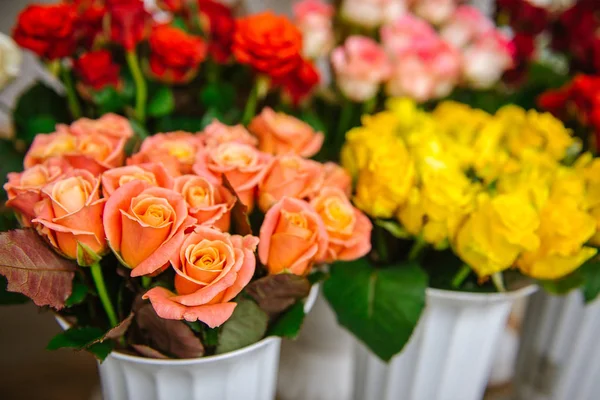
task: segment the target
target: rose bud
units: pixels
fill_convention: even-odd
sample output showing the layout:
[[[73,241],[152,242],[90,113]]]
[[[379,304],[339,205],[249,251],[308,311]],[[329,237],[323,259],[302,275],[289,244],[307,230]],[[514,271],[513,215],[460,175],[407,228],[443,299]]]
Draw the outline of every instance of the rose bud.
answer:
[[[349,36],[343,46],[338,47],[332,52],[331,60],[335,74],[338,87],[344,95],[351,100],[359,102],[367,101],[374,97],[377,93],[381,84],[388,79],[391,71],[391,66],[387,55],[377,42],[367,37],[361,36]]]
[[[259,238],[252,236],[229,235],[207,227],[197,227],[195,231],[187,236],[175,255],[170,259],[175,272],[175,293],[161,287],[156,287],[147,292],[143,297],[150,300],[158,316],[165,319],[200,321],[213,328],[221,325],[230,318],[236,306],[232,301],[250,281],[255,271],[256,260],[254,253]]]
[[[76,11],[71,5],[63,4],[35,5],[36,4],[27,7],[19,14],[17,24],[13,32],[13,37],[16,43],[22,47],[32,51],[42,58],[50,60],[58,59],[72,55],[75,49],[75,34]]]
[[[107,50],[102,50],[92,51],[85,53],[74,62],[74,70],[81,79],[83,85],[83,89],[86,93],[88,87],[98,91],[108,86],[116,88],[120,85],[120,66],[113,61],[112,54]]]
[[[138,43],[148,36],[152,22],[150,14],[145,10],[143,1],[139,0],[128,0],[126,1],[112,0],[107,2],[107,6],[110,17],[110,39],[114,42],[124,47],[127,52],[134,51]]]
[[[367,254],[371,248],[371,239],[372,223],[366,216],[352,205],[343,191],[337,188],[330,187],[326,187],[311,201],[311,205],[324,222],[329,238],[328,249],[323,261],[328,262],[332,262],[337,260],[350,261],[357,259]]]
[[[108,243],[113,251],[124,265],[132,269],[131,276],[135,277],[154,273],[164,267],[179,248],[183,240],[184,230],[191,226],[195,223],[195,219],[188,216],[188,210],[184,199],[180,194],[172,190],[162,188],[152,187],[145,182],[136,180],[126,184],[117,189],[107,201],[103,219]]]
[[[277,274],[287,272],[298,275],[307,275],[310,271],[314,262],[325,258],[328,246],[328,235],[324,224],[320,217],[306,201],[285,197],[267,211],[260,232],[260,240],[258,251],[261,262],[268,268],[269,274]]]
[[[206,126],[201,136],[203,138],[205,146],[211,148],[218,147],[220,144],[228,142],[235,142],[250,145],[256,147],[258,144],[258,139],[249,133],[243,125],[228,126],[216,120]]]
[[[278,113],[267,107],[250,122],[249,129],[259,140],[259,148],[261,151],[275,155],[286,154],[295,154],[305,157],[310,157],[315,155],[321,149],[324,139],[323,133],[314,131],[312,127],[306,123],[296,118],[283,113]]]
[[[194,173],[207,179],[214,184],[221,184],[221,175],[224,175],[236,192],[242,203],[252,210],[254,203],[255,190],[265,174],[271,158],[268,154],[261,152],[249,145],[233,142],[228,142],[220,145],[214,149],[206,150],[200,153],[194,168]]]
[[[334,187],[339,189],[343,191],[347,195],[345,196],[350,196],[352,188],[352,179],[348,172],[343,168],[337,164],[332,162],[328,162],[323,165],[324,177],[323,187]]]
[[[102,174],[102,186],[104,197],[109,197],[120,187],[132,181],[137,180],[147,182],[150,186],[154,186],[169,189],[173,189],[174,181],[162,164],[153,163],[134,165],[111,169]]]
[[[157,79],[171,84],[175,83],[179,84],[188,82],[193,79],[196,75],[201,62],[205,59],[207,51],[207,46],[202,38],[193,36],[180,29],[167,25],[159,25],[153,29],[149,39],[150,51],[149,67],[152,74]]]
[[[324,175],[322,167],[320,163],[293,155],[283,155],[275,158],[268,169],[263,179],[259,185],[259,206],[261,210],[266,212],[272,205],[284,197],[288,197],[300,199],[306,199],[316,194],[322,187],[324,179]]]
[[[36,204],[34,209],[35,217],[32,222],[40,234],[55,248],[67,258],[77,259],[78,242],[84,245],[97,254],[103,254],[107,249],[105,235],[102,220],[102,216],[105,205],[105,199],[101,199],[99,191],[100,181],[89,172],[84,170],[72,170],[49,184],[42,189],[42,200]]]
[[[4,189],[7,193],[8,199],[6,206],[11,208],[16,212],[21,225],[25,227],[29,227],[34,216],[34,206],[42,197],[41,191],[43,187],[59,178],[67,171],[71,169],[70,165],[66,161],[61,158],[51,158],[43,163],[31,167],[20,173],[8,173],[8,182],[4,184]]]
[[[189,214],[197,220],[197,224],[216,228],[224,232],[229,231],[231,217],[230,213],[236,201],[235,197],[231,192],[221,185],[210,183],[207,179],[194,175],[185,175],[175,179],[175,183],[174,190],[182,194],[188,206]]]
[[[294,4],[293,9],[296,24],[302,32],[303,40],[303,55],[310,59],[315,59],[326,56],[333,49],[335,42],[333,27],[333,18],[335,11],[333,6],[325,3],[320,0],[304,0]]]
[[[145,139],[139,152],[135,154],[127,160],[127,165],[134,165],[146,163],[162,163],[172,176],[177,176],[191,173],[198,153],[200,153],[203,146],[201,138],[188,132],[178,131],[179,132],[161,133],[157,134]]]
[[[40,164],[51,158],[64,156],[66,154],[74,152],[76,148],[76,137],[71,135],[69,131],[59,128],[59,131],[49,134],[40,134],[36,135],[24,159],[24,167],[29,168],[35,165]]]

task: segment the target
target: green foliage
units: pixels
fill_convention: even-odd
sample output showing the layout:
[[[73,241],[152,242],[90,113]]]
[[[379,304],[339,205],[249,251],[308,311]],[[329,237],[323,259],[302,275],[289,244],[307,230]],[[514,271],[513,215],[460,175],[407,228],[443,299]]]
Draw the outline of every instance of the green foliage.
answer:
[[[579,270],[583,278],[583,284],[582,289],[584,296],[585,302],[590,303],[595,300],[600,292],[600,257],[594,257],[579,268]]]
[[[427,276],[416,263],[404,263],[392,265],[386,268],[374,268],[366,257],[352,262],[338,262],[331,266],[330,277],[324,284],[324,292],[325,296],[337,314],[338,322],[349,330],[383,360],[388,361],[396,354],[400,352],[409,340],[425,306],[425,293],[427,286]]]
[[[236,92],[234,87],[231,83],[225,82],[216,82],[205,85],[200,93],[200,102],[208,109],[214,109],[223,114],[234,107]]]
[[[295,339],[298,335],[305,317],[304,306],[304,300],[299,300],[282,315],[278,318],[269,331],[269,335],[282,337],[290,339]]]
[[[222,326],[216,350],[217,354],[229,352],[248,346],[262,339],[266,333],[268,321],[268,316],[254,301],[245,299],[239,299],[235,310],[230,319]]]
[[[128,99],[124,97],[112,86],[108,86],[98,91],[92,92],[92,98],[94,103],[98,105],[98,110],[99,114],[113,113],[121,111],[128,103]]]
[[[157,120],[154,131],[157,132],[169,132],[174,131],[181,130],[189,132],[197,132],[203,130],[203,119],[198,117],[188,117],[184,116],[168,115]]]
[[[88,286],[81,282],[73,281],[73,285],[71,294],[65,302],[65,307],[71,307],[75,305],[81,304],[86,298],[88,293]]]
[[[162,117],[168,115],[172,113],[175,107],[175,101],[173,92],[171,88],[164,86],[158,87],[158,89],[150,99],[148,105],[147,112],[149,116],[156,117]]]
[[[102,362],[114,348],[114,343],[111,341],[98,341],[104,336],[104,332],[100,329],[95,327],[74,327],[57,335],[51,340],[47,346],[47,350],[56,350],[62,348],[72,348],[78,350],[87,350]]]
[[[24,92],[17,102],[13,115],[14,120],[16,127],[16,137],[28,143],[32,142],[35,136],[39,133],[49,133],[55,131],[55,125],[59,123],[68,123],[70,120],[66,99],[47,86],[41,83],[37,83]]]

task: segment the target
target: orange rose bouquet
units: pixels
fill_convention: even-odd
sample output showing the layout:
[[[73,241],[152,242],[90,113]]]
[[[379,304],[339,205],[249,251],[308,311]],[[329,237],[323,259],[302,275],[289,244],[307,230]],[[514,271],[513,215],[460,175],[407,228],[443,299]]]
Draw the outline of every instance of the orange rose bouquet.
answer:
[[[89,350],[102,360],[113,349],[154,357],[192,358],[231,351],[255,343],[267,335],[296,336],[302,321],[304,300],[320,275],[315,266],[339,260],[355,260],[370,252],[371,222],[349,200],[350,175],[334,163],[322,164],[302,157],[318,152],[323,137],[298,119],[267,109],[250,122],[250,132],[242,125],[230,126],[215,121],[198,134],[180,131],[157,134],[139,142],[127,119],[110,113],[98,119],[80,119],[69,125],[58,125],[54,133],[37,135],[24,160],[24,172],[11,172],[4,187],[9,199],[5,205],[16,213],[22,228],[0,233],[0,279],[5,280],[7,291],[26,295],[39,306],[53,308],[71,327],[53,339],[49,348],[70,347]],[[165,339],[170,335],[186,336],[186,351],[173,351]],[[139,148],[131,155],[125,149]]]

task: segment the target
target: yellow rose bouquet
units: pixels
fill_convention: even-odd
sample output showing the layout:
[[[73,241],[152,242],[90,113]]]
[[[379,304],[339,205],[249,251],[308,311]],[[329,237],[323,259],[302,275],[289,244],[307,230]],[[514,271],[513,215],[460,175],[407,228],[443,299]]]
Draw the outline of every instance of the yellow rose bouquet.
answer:
[[[588,301],[599,293],[592,283],[600,270],[596,257],[600,222],[600,160],[581,152],[581,144],[562,123],[549,114],[510,105],[502,108],[493,115],[456,102],[442,102],[431,112],[420,110],[412,100],[391,99],[382,113],[363,116],[362,125],[349,131],[341,155],[342,164],[353,177],[353,203],[373,220],[372,253],[360,260],[332,265],[330,278],[324,285],[325,294],[338,315],[339,322],[348,328],[376,354],[386,361],[401,350],[410,337],[424,309],[426,288],[478,292],[504,292],[536,283],[555,293],[582,286]]]

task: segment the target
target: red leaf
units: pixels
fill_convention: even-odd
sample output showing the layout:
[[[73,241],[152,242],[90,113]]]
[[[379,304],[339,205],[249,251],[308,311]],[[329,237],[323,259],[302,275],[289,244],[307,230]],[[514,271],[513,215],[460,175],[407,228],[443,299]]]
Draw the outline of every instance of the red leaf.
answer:
[[[71,294],[72,288],[72,282],[76,268],[75,263],[62,257],[46,246],[46,245],[36,232],[30,229],[22,229],[0,233],[0,273],[6,277],[8,282],[7,291],[23,293],[33,300],[36,305],[41,306],[48,305],[58,310],[63,308],[66,300]]]
[[[231,211],[232,221],[234,225],[236,233],[243,236],[248,235],[252,235],[252,228],[248,216],[248,208],[240,199],[235,190],[224,174],[222,176],[222,185],[232,193],[236,197],[236,201]]]
[[[160,352],[148,346],[144,345],[137,344],[133,344],[132,347],[141,355],[148,358],[163,359],[167,359],[170,358]]]
[[[309,281],[305,278],[294,274],[278,274],[264,277],[253,282],[246,286],[245,291],[249,295],[257,302],[261,309],[270,315],[275,315],[285,310],[297,302],[297,300],[304,298],[309,294],[311,286]]]

